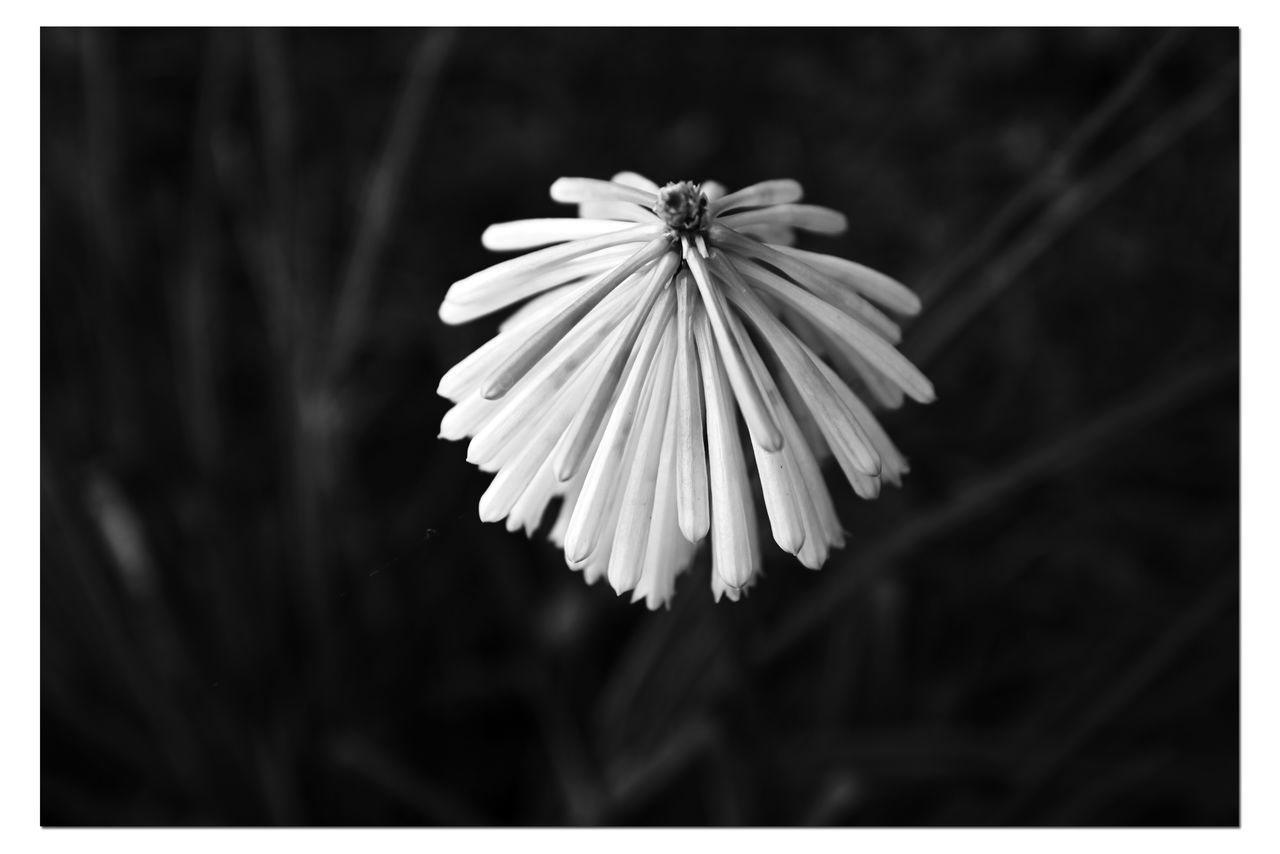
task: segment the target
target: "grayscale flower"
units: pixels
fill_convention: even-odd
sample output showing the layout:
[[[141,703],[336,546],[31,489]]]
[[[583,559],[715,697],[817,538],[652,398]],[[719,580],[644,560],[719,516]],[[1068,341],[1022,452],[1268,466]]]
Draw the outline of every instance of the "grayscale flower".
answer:
[[[445,374],[438,391],[456,404],[441,422],[442,439],[470,439],[467,460],[495,476],[480,502],[480,519],[534,533],[553,498],[563,499],[549,537],[563,549],[569,566],[655,608],[672,598],[676,576],[690,565],[699,541],[710,538],[713,594],[735,600],[755,581],[761,566],[757,513],[738,415],[742,416],[773,539],[808,568],[818,569],[845,538],[819,466],[830,455],[860,497],[875,498],[884,480],[897,485],[909,466],[872,414],[869,402],[893,409],[907,397],[926,404],[935,396],[929,380],[895,349],[901,330],[884,310],[907,316],[919,312],[919,299],[899,282],[851,261],[794,248],[796,230],[838,235],[847,225],[839,212],[801,203],[802,189],[795,180],[769,180],[728,194],[716,183],[658,185],[631,172],[608,181],[563,177],[550,187],[553,200],[578,205],[579,218],[533,219],[490,225],[483,244],[494,251],[533,250],[453,283],[439,312],[445,323],[461,324],[523,302],[492,339]]]

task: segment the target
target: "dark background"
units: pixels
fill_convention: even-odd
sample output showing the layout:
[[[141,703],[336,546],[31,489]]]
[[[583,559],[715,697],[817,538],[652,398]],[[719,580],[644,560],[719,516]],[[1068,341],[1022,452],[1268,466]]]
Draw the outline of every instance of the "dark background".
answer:
[[[1239,822],[1238,34],[1235,30],[832,31],[43,31],[41,72],[42,820],[46,825],[499,824],[1231,825]],[[799,178],[813,201],[848,213],[848,234],[801,244],[868,263],[917,288],[927,303],[904,347],[937,384],[939,402],[886,414],[885,424],[914,465],[905,485],[868,504],[828,472],[850,543],[815,574],[767,543],[766,577],[741,604],[712,604],[704,549],[667,612],[651,613],[568,571],[555,547],[478,522],[476,504],[489,479],[435,434],[448,404],[433,393],[441,373],[493,333],[496,319],[447,328],[435,316],[448,284],[492,262],[478,240],[488,222],[563,213],[546,192],[558,175],[606,177],[624,168],[664,180],[715,178],[732,187],[775,176]]]

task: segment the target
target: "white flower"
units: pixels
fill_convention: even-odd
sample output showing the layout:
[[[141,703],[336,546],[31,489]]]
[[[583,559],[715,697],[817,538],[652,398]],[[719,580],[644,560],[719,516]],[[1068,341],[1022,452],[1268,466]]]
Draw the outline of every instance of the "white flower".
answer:
[[[453,283],[439,312],[445,323],[461,324],[526,300],[492,339],[444,375],[438,392],[456,403],[441,423],[443,439],[471,438],[467,460],[496,475],[480,502],[480,518],[533,534],[553,497],[564,499],[550,536],[590,584],[604,576],[619,594],[629,591],[653,608],[668,601],[702,538],[711,537],[713,595],[735,599],[752,584],[762,565],[755,506],[737,415],[742,412],[773,539],[806,566],[816,569],[845,541],[818,463],[832,454],[858,496],[874,498],[884,480],[897,484],[908,467],[862,398],[895,408],[906,396],[923,403],[933,400],[932,384],[894,348],[900,329],[878,306],[906,316],[919,312],[919,299],[900,283],[851,261],[792,248],[796,230],[840,234],[847,222],[836,210],[801,204],[802,188],[792,180],[766,181],[729,194],[716,184],[675,183],[661,188],[642,176],[623,172],[610,181],[563,177],[550,188],[554,201],[578,204],[580,218],[522,220],[489,226],[482,240],[491,251],[538,249]]]

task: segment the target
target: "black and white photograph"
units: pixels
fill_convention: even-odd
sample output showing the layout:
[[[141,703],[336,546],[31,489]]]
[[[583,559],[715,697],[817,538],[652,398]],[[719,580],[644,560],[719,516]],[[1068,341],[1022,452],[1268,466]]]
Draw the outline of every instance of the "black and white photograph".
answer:
[[[1241,41],[1239,27],[513,27],[378,28],[39,28],[38,251],[39,526],[38,657],[38,824],[47,838],[73,828],[1239,828],[1241,824]]]

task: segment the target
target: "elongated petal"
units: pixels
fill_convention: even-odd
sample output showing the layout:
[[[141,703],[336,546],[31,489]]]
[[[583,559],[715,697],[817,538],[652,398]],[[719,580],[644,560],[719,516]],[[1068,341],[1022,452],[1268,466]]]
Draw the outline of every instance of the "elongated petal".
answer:
[[[713,573],[730,589],[737,590],[746,587],[758,569],[754,518],[744,456],[739,442],[733,396],[707,314],[700,305],[695,317],[694,327],[707,407],[707,429],[711,499]]]
[[[758,225],[773,227],[789,227],[822,234],[837,235],[847,230],[847,219],[840,212],[821,206],[795,204],[781,204],[773,206],[723,215],[720,220],[725,226],[736,229],[747,226]]]
[[[739,208],[747,208],[798,202],[803,196],[803,189],[799,183],[790,179],[776,179],[757,183],[724,196],[711,202],[709,206],[711,213],[716,215]]]
[[[579,216],[587,218],[598,218],[637,222],[660,222],[659,218],[651,209],[659,188],[654,182],[637,173],[624,171],[616,174],[611,178],[612,182],[635,188],[649,194],[650,202],[644,206],[631,202],[589,201],[578,204]]]
[[[530,337],[540,323],[553,316],[567,306],[574,296],[573,292],[565,290],[539,298],[537,309],[524,315],[521,321],[502,328],[499,334],[478,348],[443,375],[437,389],[438,394],[456,402],[468,394],[478,393],[484,378],[493,372],[522,343]]]
[[[518,385],[515,392],[502,398],[503,404],[499,414],[488,422],[476,435],[468,449],[468,461],[484,467],[534,421],[539,419],[563,387],[599,352],[607,349],[605,342],[641,298],[642,281],[625,283],[607,297],[585,318],[566,334]]]
[[[634,188],[655,197],[660,188],[656,183],[641,174],[629,171],[621,171],[612,176],[611,182]]]
[[[833,369],[824,363],[814,354],[806,348],[807,354],[855,417],[876,450],[881,460],[881,477],[895,484],[900,483],[901,476],[909,471],[908,464],[872,412],[840,378]]]
[[[823,461],[832,456],[832,452],[815,418],[774,352],[770,351],[767,355],[772,357],[773,375],[801,432],[804,441],[818,460]]]
[[[492,312],[540,292],[531,288],[524,280],[532,274],[552,268],[547,276],[540,277],[539,285],[545,290],[583,274],[575,271],[569,276],[560,264],[605,249],[626,244],[647,243],[662,233],[660,225],[641,225],[562,245],[553,246],[502,262],[456,282],[450,288],[441,309],[441,319],[448,323],[466,322],[455,318],[464,317],[470,319]]]
[[[567,482],[557,481],[560,493],[564,497],[555,522],[548,536],[553,543],[563,550],[569,523],[572,517],[588,472],[587,467],[583,467]],[[594,458],[604,433],[603,424],[592,438],[587,452],[588,458]],[[573,569],[574,564],[566,559],[566,563]],[[554,472],[554,459],[550,461]]]
[[[671,404],[668,413],[654,493],[654,502],[643,566],[639,582],[635,586],[632,602],[643,599],[650,611],[668,603],[673,595],[676,576],[687,568],[697,548],[685,538],[679,527],[675,494],[676,462],[678,439],[676,407]]]
[[[879,458],[864,431],[804,351],[798,339],[767,311],[750,289],[734,281],[728,281],[730,296],[773,349],[800,391],[804,402],[808,405],[842,469],[855,486],[864,478],[878,475],[880,468]]]
[[[829,348],[829,354],[837,369],[847,379],[856,379],[863,384],[872,398],[880,405],[889,409],[896,409],[902,406],[905,396],[901,388],[883,374],[872,367],[870,363],[850,348],[844,347]],[[819,333],[823,340],[830,340],[830,333],[823,330]]]
[[[917,402],[927,403],[935,399],[932,385],[917,368],[875,332],[844,313],[832,311],[829,305],[802,288],[752,265],[744,265],[737,268],[748,278],[757,283],[819,327],[828,330],[833,342],[851,347],[879,371],[892,380]]]
[[[767,451],[777,451],[781,446],[781,434],[769,413],[760,391],[750,373],[728,326],[725,314],[726,309],[718,284],[712,281],[711,273],[704,260],[696,253],[689,253],[686,260],[698,286],[702,304],[714,333],[715,344],[719,348],[733,391],[753,438]]]
[[[594,201],[583,203],[578,206],[580,216],[591,219],[615,220],[625,223],[654,224],[663,226],[662,220],[649,208],[628,202]]]
[[[734,229],[740,233],[752,237],[766,244],[775,244],[785,246],[791,246],[795,244],[797,237],[795,230],[787,226],[759,225],[749,225]]]
[[[560,286],[542,292],[526,301],[500,322],[498,326],[499,332],[507,332],[540,322],[552,316],[572,299],[573,293],[585,283],[585,277],[580,277]],[[625,260],[626,255],[619,255],[617,261]],[[590,258],[593,262],[600,263],[600,259]]]
[[[447,412],[442,420],[439,437],[451,441],[456,441],[472,436],[491,416],[494,409],[493,402],[485,400],[477,393],[463,398]]]
[[[624,263],[584,289],[571,303],[554,318],[539,329],[510,356],[486,381],[482,389],[483,396],[490,400],[501,397],[576,324],[610,292],[621,283],[669,250],[669,243],[664,237],[653,240]]]
[[[556,480],[548,457],[543,463],[531,482],[512,507],[506,518],[506,528],[510,533],[522,529],[530,538],[539,526],[547,506],[556,494],[559,484]]]
[[[804,262],[889,309],[908,316],[917,314],[921,308],[919,297],[905,286],[890,277],[871,268],[843,258],[794,248],[789,246],[770,246],[775,250]]]
[[[627,473],[612,550],[609,560],[608,581],[618,594],[633,589],[640,580],[648,544],[665,427],[667,420],[676,347],[674,323],[669,320],[665,327],[659,349],[646,381],[645,401],[639,416],[639,424],[633,428],[631,441],[635,443],[632,465]]]
[[[793,487],[789,466],[794,466],[784,442],[778,451],[769,454],[753,437],[752,444],[767,512],[775,542],[785,551],[795,554],[803,547],[805,537],[804,510],[803,501]],[[783,419],[790,417],[785,404],[763,361],[734,312],[726,312],[727,323],[774,422],[781,426]],[[712,261],[712,269],[722,275],[741,281],[722,255],[717,255]]]
[[[598,358],[556,397],[542,419],[531,423],[525,438],[518,451],[500,470],[482,497],[479,506],[480,518],[486,522],[496,522],[505,517],[528,488],[549,458],[551,452],[591,384],[597,380],[602,361]]]
[[[641,395],[657,349],[675,306],[665,290],[658,303],[650,313],[641,332],[637,349],[613,409],[609,416],[599,447],[593,458],[565,538],[565,553],[568,560],[578,562],[589,556],[599,543],[608,493],[616,491],[630,435],[639,416]]]
[[[727,194],[727,190],[719,181],[709,180],[701,183],[701,191],[706,196],[709,203],[713,202]]]
[[[678,345],[675,382],[676,390],[676,441],[675,464],[677,472],[677,502],[679,526],[687,541],[696,542],[707,536],[710,526],[710,512],[704,437],[701,385],[693,328],[693,305],[697,297],[695,284],[687,272],[682,272],[676,281]]]
[[[585,456],[587,445],[602,421],[625,370],[642,327],[658,299],[669,300],[668,284],[679,263],[673,252],[659,260],[645,285],[646,290],[644,300],[634,313],[626,332],[616,347],[600,383],[583,407],[556,451],[555,466],[558,478],[563,481],[573,477]],[[667,310],[665,301],[662,310]]]
[[[805,567],[818,570],[825,562],[831,549],[844,546],[844,535],[814,452],[801,431],[797,419],[802,416],[813,420],[786,373],[781,371],[776,377],[785,398],[797,402],[789,408],[781,424],[784,434],[784,448],[791,458],[788,462],[788,470],[793,479],[793,488],[804,503],[805,543],[796,556]]]
[[[624,184],[587,178],[561,178],[552,184],[550,193],[553,200],[562,203],[577,203],[601,201],[629,202],[641,205],[652,205],[655,200],[653,194]]]
[[[766,261],[790,277],[792,281],[833,307],[857,319],[894,344],[901,339],[900,329],[894,322],[857,293],[831,278],[800,261],[762,244],[745,238],[741,235],[728,232],[723,235],[725,245],[738,255]],[[752,265],[764,274],[775,275],[758,265]]]
[[[490,225],[482,235],[482,245],[492,251],[524,250],[560,242],[585,239],[621,231],[629,227],[628,223],[606,219],[559,218],[528,219]]]

